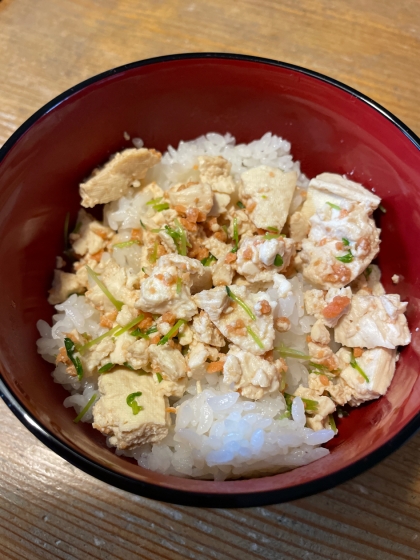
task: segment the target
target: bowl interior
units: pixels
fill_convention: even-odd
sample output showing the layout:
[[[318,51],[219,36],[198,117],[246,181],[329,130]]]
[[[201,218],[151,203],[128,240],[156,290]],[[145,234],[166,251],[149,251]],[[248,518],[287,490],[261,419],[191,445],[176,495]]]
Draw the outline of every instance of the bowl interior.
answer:
[[[274,491],[272,501],[282,499],[281,491],[309,483],[313,492],[318,481],[354,465],[385,445],[395,446],[404,427],[417,425],[420,393],[418,348],[420,252],[415,249],[420,235],[420,204],[416,189],[420,182],[420,150],[404,131],[374,108],[351,93],[332,84],[292,68],[273,65],[250,59],[187,57],[128,67],[116,73],[110,73],[79,88],[27,123],[4,148],[0,169],[0,260],[3,264],[0,279],[0,366],[3,378],[10,391],[36,421],[69,449],[109,470],[113,482],[112,473],[130,477],[132,490],[141,491],[138,483],[151,483],[164,492],[173,489],[216,496],[252,495],[251,502],[258,503],[258,495]],[[79,204],[78,185],[95,166],[106,161],[110,154],[131,144],[122,137],[125,131],[144,140],[146,146],[162,150],[210,131],[233,134],[239,142],[248,142],[270,131],[291,141],[294,158],[301,160],[302,170],[310,177],[325,171],[343,174],[362,183],[382,197],[387,213],[378,217],[382,231],[382,246],[379,261],[386,290],[409,301],[408,315],[414,341],[402,353],[392,385],[384,398],[354,410],[350,416],[339,422],[339,434],[330,445],[332,454],[310,465],[279,475],[259,479],[219,483],[166,477],[140,468],[128,460],[118,457],[106,447],[104,437],[89,426],[73,423],[74,413],[61,405],[67,393],[51,380],[51,367],[36,354],[36,321],[40,318],[51,321],[52,310],[46,300],[56,257],[63,249],[63,226],[66,213],[70,211],[73,224]],[[392,274],[400,274],[401,282],[396,286],[391,283]]]

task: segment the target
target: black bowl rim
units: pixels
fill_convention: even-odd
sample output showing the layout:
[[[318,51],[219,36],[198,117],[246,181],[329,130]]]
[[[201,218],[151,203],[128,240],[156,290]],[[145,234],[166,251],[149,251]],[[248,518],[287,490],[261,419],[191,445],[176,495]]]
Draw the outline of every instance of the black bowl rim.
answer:
[[[65,444],[43,426],[17,399],[0,372],[0,395],[8,407],[30,432],[49,448],[63,458],[89,475],[118,488],[141,496],[175,504],[199,507],[216,507],[221,508],[262,506],[299,499],[327,490],[354,477],[377,464],[398,448],[420,428],[420,412],[397,433],[393,438],[365,457],[331,475],[283,489],[244,493],[210,493],[178,490],[138,480],[115,472],[85,457]],[[79,83],[53,99],[38,110],[13,133],[0,150],[0,163],[15,144],[34,123],[69,97],[98,81],[135,68],[149,65],[182,60],[197,59],[222,59],[270,65],[298,72],[338,88],[366,103],[394,125],[401,132],[420,150],[420,138],[398,118],[382,106],[358,91],[334,79],[320,73],[292,64],[260,57],[229,53],[201,52],[161,56],[129,63],[101,73]]]

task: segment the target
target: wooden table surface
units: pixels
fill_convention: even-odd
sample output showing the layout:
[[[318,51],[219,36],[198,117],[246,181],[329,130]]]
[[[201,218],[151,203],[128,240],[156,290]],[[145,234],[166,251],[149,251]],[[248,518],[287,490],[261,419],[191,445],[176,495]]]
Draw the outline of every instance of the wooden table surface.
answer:
[[[143,58],[172,53],[200,51],[240,52],[286,61],[325,73],[358,89],[385,106],[420,135],[420,2],[413,0],[217,0],[211,1],[165,0],[0,0],[0,145],[35,110],[67,88],[101,71]],[[237,510],[212,510],[173,506],[138,497],[106,485],[77,470],[38,442],[16,419],[1,400],[0,474],[0,558],[22,559],[208,559],[328,559],[420,559],[420,433],[384,462],[362,475],[334,489],[312,497],[277,506]]]

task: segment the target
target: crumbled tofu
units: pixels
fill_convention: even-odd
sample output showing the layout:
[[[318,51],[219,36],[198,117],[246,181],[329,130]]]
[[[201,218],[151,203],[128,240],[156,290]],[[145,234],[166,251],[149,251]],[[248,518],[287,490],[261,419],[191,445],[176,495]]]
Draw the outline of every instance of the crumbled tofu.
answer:
[[[288,267],[291,259],[295,253],[295,247],[294,243],[291,239],[280,237],[273,239],[265,240],[263,236],[256,236],[252,237],[244,237],[241,241],[237,256],[236,264],[238,273],[242,275],[250,282],[269,281],[273,279],[273,274],[280,272]],[[277,256],[281,257],[281,262],[277,267],[274,263]]]
[[[110,228],[104,226],[90,215],[85,210],[81,209],[78,214],[77,223],[78,224],[77,233],[70,233],[69,238],[72,244],[73,249],[76,254],[80,256],[90,255],[94,255],[105,249],[109,240],[113,237],[114,233]]]
[[[234,274],[234,270],[231,264],[226,263],[224,258],[220,258],[216,263],[214,263],[211,269],[212,278],[212,282],[214,286],[226,286],[231,284],[233,279]]]
[[[250,218],[248,214],[245,210],[233,206],[229,208],[226,218],[231,222],[228,228],[230,238],[233,238],[233,224],[236,219],[236,225],[239,237],[245,236],[246,235],[251,236],[257,232],[257,227],[254,223]]]
[[[348,202],[355,202],[361,204],[364,208],[367,214],[370,214],[379,206],[381,199],[365,188],[360,184],[349,180],[344,177],[337,174],[327,173],[323,173],[310,181],[306,199],[303,206],[301,213],[307,220],[325,205],[329,202],[345,209]]]
[[[166,344],[159,346],[155,344],[150,345],[148,350],[150,363],[153,371],[161,373],[163,379],[168,379],[172,381],[177,381],[177,380],[187,376],[187,366],[185,358],[180,351]]]
[[[215,361],[218,357],[218,349],[203,343],[199,342],[191,344],[187,357],[189,372],[189,376],[195,379],[202,379],[207,373],[208,360]]]
[[[131,307],[127,305],[123,305],[121,311],[117,314],[116,321],[121,327],[123,327],[133,320],[139,315],[138,310],[133,307]]]
[[[363,371],[369,380],[368,383],[357,370],[350,365],[351,353],[346,347],[339,350],[340,359],[347,363],[347,367],[341,372],[340,377],[351,389],[351,397],[348,402],[352,406],[357,406],[366,401],[378,398],[385,394],[392,380],[395,371],[396,353],[395,349],[383,348],[374,348],[364,351],[362,355],[356,359],[357,364]]]
[[[194,317],[192,326],[192,330],[194,334],[194,338],[198,341],[212,346],[218,347],[222,347],[226,344],[224,338],[220,332],[212,323],[208,314],[204,311],[200,311],[200,313]]]
[[[331,328],[335,327],[341,317],[349,312],[352,296],[351,288],[347,287],[342,289],[331,288],[325,293],[324,291],[315,289],[311,290],[307,290],[304,294],[305,309],[308,314],[315,316],[315,318],[322,321],[326,326]]]
[[[377,296],[385,294],[385,290],[380,280],[381,278],[381,271],[377,265],[371,264],[366,270],[351,283],[351,288],[353,292],[359,295],[377,295]]]
[[[215,192],[214,194],[213,205],[208,215],[211,216],[219,216],[227,212],[227,208],[231,201],[230,195]]]
[[[290,236],[292,240],[296,243],[300,242],[307,236],[309,232],[310,226],[309,220],[303,215],[301,211],[295,211],[291,216],[289,222]]]
[[[343,287],[347,285],[364,271],[379,251],[380,240],[379,236],[380,232],[363,204],[348,202],[346,208],[338,209],[325,204],[309,219],[311,225],[308,238],[303,240],[300,255],[303,265],[302,271],[305,278],[315,286],[324,289],[332,287]]]
[[[133,182],[144,178],[148,170],[159,162],[161,158],[161,154],[154,150],[130,148],[116,154],[111,159],[104,167],[91,176],[86,182],[80,184],[80,193],[82,200],[81,204],[85,207],[92,207],[98,204],[104,204],[118,199],[126,194]]]
[[[130,449],[146,443],[156,443],[162,440],[168,434],[169,416],[165,409],[169,406],[168,399],[156,392],[155,383],[150,375],[139,375],[129,370],[122,368],[118,368],[107,374],[100,376],[98,382],[100,394],[100,398],[93,407],[93,427],[105,434],[110,436],[109,443],[119,449]],[[128,396],[139,391],[142,395],[136,398],[137,404],[143,408],[135,415],[132,408],[126,402]]]
[[[208,249],[211,254],[215,256],[219,260],[224,259],[225,255],[230,252],[232,248],[232,244],[227,244],[221,241],[212,235],[211,237],[203,239],[202,242],[203,246]]]
[[[126,351],[126,361],[136,370],[145,369],[148,364],[149,360],[148,350],[149,342],[150,341],[140,338],[130,345],[128,347]]]
[[[115,346],[115,340],[111,337],[107,337],[89,349],[81,356],[81,360],[85,377],[88,376],[97,371],[103,364],[111,362],[111,359],[107,359],[114,350]]]
[[[197,308],[190,290],[193,283],[194,274],[199,277],[205,273],[203,265],[195,259],[175,254],[171,254],[160,257],[150,276],[144,279],[140,288],[140,297],[135,305],[142,310],[153,313],[162,314],[166,312],[172,312],[178,318],[190,319],[196,314]],[[177,290],[177,278],[181,278],[181,288]]]
[[[139,296],[139,291],[131,287],[135,280],[136,276],[133,271],[124,267],[120,267],[113,259],[109,259],[104,266],[100,279],[115,299],[133,308]],[[92,281],[92,287],[86,292],[85,296],[88,302],[101,311],[113,311],[115,306],[104,293],[98,285]]]
[[[109,357],[109,362],[120,365],[122,365],[126,363],[130,363],[127,356],[129,348],[135,343],[135,339],[127,332],[126,332],[115,338],[115,346],[112,352]],[[133,367],[135,365],[129,364]]]
[[[213,322],[219,320],[220,316],[229,303],[229,299],[225,287],[220,286],[209,290],[205,290],[192,297],[197,307],[205,311]]]
[[[275,335],[273,320],[273,311],[276,307],[276,303],[270,300],[269,296],[262,292],[253,293],[249,292],[245,286],[230,285],[230,290],[238,297],[253,311],[260,301],[265,300],[270,310],[268,313],[259,315],[255,314],[256,319],[252,321],[249,315],[237,302],[230,300],[228,308],[224,302],[216,314],[208,304],[203,306],[197,302],[198,306],[203,308],[209,315],[215,326],[219,329],[223,336],[238,346],[243,350],[259,355],[263,354],[272,349]],[[250,328],[256,337],[258,337],[262,347],[257,343],[247,329]],[[215,291],[222,288],[216,288],[207,292],[211,297]],[[205,297],[206,292],[200,293]]]
[[[292,292],[292,285],[286,278],[283,274],[273,274],[273,287],[272,289],[276,291],[276,297],[280,299],[285,298]]]
[[[284,361],[280,359],[273,362],[269,362],[261,357],[257,356],[250,352],[246,352],[235,346],[231,346],[223,368],[223,381],[228,385],[233,384],[233,389],[240,392],[243,397],[257,400],[262,398],[265,394],[273,392],[279,389],[283,372],[287,371],[287,367]]]
[[[313,341],[320,344],[327,345],[330,343],[330,334],[328,330],[325,326],[322,320],[318,319],[312,327],[310,336]]]
[[[394,274],[391,279],[394,284],[398,284],[400,280],[400,276],[395,274]]]
[[[200,156],[198,159],[198,165],[201,182],[209,184],[214,192],[220,193],[231,194],[235,191],[235,183],[231,175],[230,176],[231,164],[226,159],[221,156]]]
[[[342,318],[335,329],[335,340],[345,346],[367,348],[383,347],[392,349],[400,345],[406,345],[410,343],[411,337],[404,314],[407,306],[406,302],[401,302],[399,295],[363,296],[357,295],[353,296],[349,313]]]
[[[339,367],[339,361],[337,357],[332,350],[328,344],[324,344],[311,341],[308,344],[308,352],[312,362],[323,366],[332,372],[336,371]]]
[[[49,291],[48,303],[55,305],[64,302],[71,294],[76,293],[81,294],[85,291],[85,287],[76,274],[64,272],[56,269],[54,272],[52,287]]]
[[[248,170],[241,175],[242,181],[239,192],[241,200],[245,203],[255,203],[255,205],[249,213],[251,219],[258,228],[266,229],[269,227],[276,227],[281,231],[286,221],[293,196],[296,187],[297,175],[295,171],[285,172],[279,169],[266,166],[262,166]]]
[[[178,341],[181,346],[186,346],[192,343],[194,338],[194,333],[192,329],[188,324],[185,323],[179,328],[178,333]]]
[[[174,381],[167,379],[163,379],[155,388],[157,394],[169,397],[177,397],[179,398],[183,396],[186,390],[188,381],[187,377]]]
[[[182,206],[186,208],[196,208],[203,214],[203,218],[207,215],[213,206],[213,193],[211,188],[208,184],[196,183],[188,183],[186,184],[179,184],[170,188],[168,192],[170,202],[174,206]]]
[[[307,411],[307,426],[315,431],[330,427],[329,426],[329,421],[328,416],[335,411],[336,407],[332,399],[326,396],[321,396],[311,389],[299,386],[294,395],[302,398],[312,400],[317,402],[317,406],[316,411]]]

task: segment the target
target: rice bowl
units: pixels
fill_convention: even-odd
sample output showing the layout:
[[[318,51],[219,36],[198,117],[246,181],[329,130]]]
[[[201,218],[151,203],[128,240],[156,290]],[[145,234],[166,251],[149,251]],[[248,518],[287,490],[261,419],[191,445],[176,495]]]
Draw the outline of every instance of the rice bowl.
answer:
[[[415,239],[416,186],[419,180],[419,138],[394,116],[356,91],[325,76],[287,64],[240,55],[198,54],[173,56],[137,62],[96,76],[64,93],[31,117],[1,149],[1,254],[9,272],[0,276],[1,340],[0,350],[1,392],[9,407],[33,434],[62,457],[94,477],[128,491],[156,499],[198,506],[231,507],[269,504],[298,498],[327,489],[373,466],[403,443],[419,425],[418,404],[417,299],[416,272],[418,266]],[[131,146],[121,132],[142,136],[146,144],[164,152],[169,144],[176,147],[181,138],[196,138],[210,130],[231,131],[242,144],[261,137],[268,129],[291,140],[294,153],[308,177],[315,177],[326,169],[358,181],[383,198],[387,214],[378,216],[383,246],[378,259],[386,292],[399,292],[403,301],[409,301],[409,322],[414,342],[401,353],[395,377],[385,397],[353,409],[351,415],[338,419],[338,435],[325,445],[331,452],[319,461],[273,476],[220,482],[165,475],[140,467],[134,459],[116,455],[99,432],[85,423],[75,424],[74,408],[64,409],[62,403],[68,393],[59,385],[47,380],[54,367],[24,348],[34,348],[38,336],[34,325],[40,317],[51,325],[51,309],[45,298],[56,256],[62,252],[63,223],[69,210],[73,228],[79,203],[76,186],[112,154]],[[392,285],[391,276],[399,275],[399,285]]]

